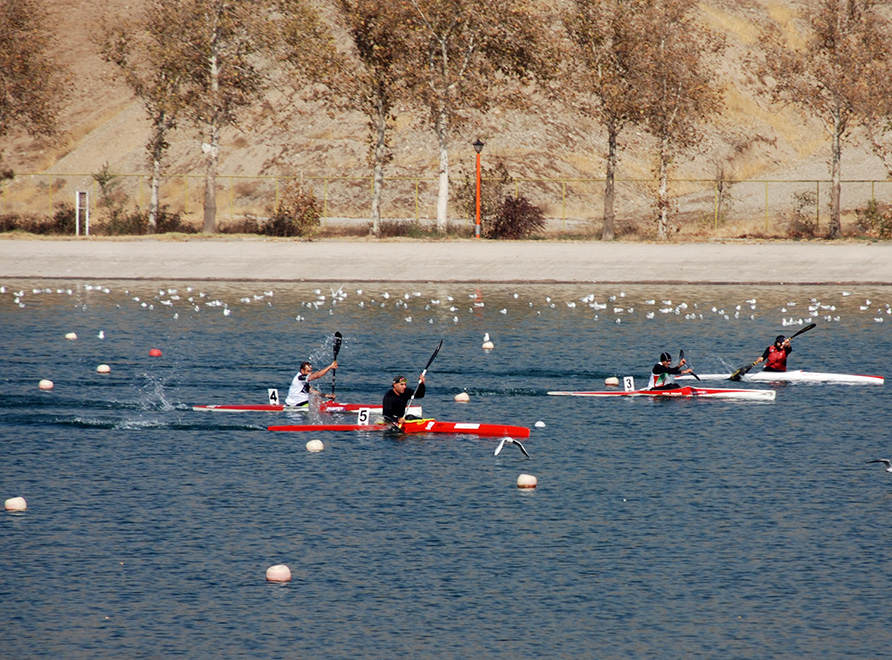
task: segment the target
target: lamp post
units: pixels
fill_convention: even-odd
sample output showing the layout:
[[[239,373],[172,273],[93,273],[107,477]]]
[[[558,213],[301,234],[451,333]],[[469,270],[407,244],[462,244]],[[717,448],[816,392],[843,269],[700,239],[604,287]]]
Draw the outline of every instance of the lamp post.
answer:
[[[473,144],[476,154],[476,213],[475,238],[479,239],[481,232],[481,154],[484,144],[478,137]]]

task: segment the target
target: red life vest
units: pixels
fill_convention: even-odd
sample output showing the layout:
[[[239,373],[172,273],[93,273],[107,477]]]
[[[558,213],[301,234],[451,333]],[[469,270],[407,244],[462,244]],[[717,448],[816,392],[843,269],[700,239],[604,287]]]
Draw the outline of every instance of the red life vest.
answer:
[[[781,348],[780,349],[773,345],[768,350],[768,356],[766,360],[765,368],[773,371],[786,372],[787,353],[785,349]]]

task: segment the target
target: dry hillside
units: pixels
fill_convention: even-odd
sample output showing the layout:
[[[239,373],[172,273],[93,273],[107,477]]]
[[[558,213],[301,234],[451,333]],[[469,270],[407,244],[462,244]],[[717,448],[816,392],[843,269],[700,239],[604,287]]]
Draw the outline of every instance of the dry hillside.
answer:
[[[768,16],[788,22],[795,4],[787,0],[709,0],[701,3],[703,21],[726,36],[729,44],[721,73],[726,87],[727,110],[714,126],[705,129],[706,138],[698,155],[678,165],[677,178],[711,179],[720,165],[728,177],[741,179],[810,180],[828,178],[829,141],[817,122],[804,119],[791,109],[770,108],[756,93],[740,62],[756,40],[758,22]],[[13,135],[4,145],[4,161],[20,174],[39,173],[59,179],[57,195],[65,199],[67,188],[92,186],[90,175],[107,163],[110,171],[124,175],[147,172],[144,147],[149,129],[141,106],[115,77],[114,68],[102,62],[89,38],[100,9],[88,0],[46,0],[60,29],[58,48],[75,84],[57,137],[44,141]],[[326,198],[328,214],[361,217],[367,213],[367,181],[351,188],[338,177],[369,177],[366,121],[357,114],[332,115],[321,108],[277,92],[269,94],[280,121],[256,115],[247,117],[242,131],[230,131],[224,136],[220,170],[222,187],[229,186],[220,205],[220,221],[243,198],[251,200],[253,211],[274,196],[272,183],[251,177],[290,176],[329,177],[329,181],[313,180],[314,191]],[[472,169],[475,155],[469,143],[479,136],[485,141],[484,163],[501,160],[551,218],[597,219],[600,210],[597,184],[575,184],[572,180],[604,177],[604,136],[594,123],[545,102],[532,113],[498,109],[472,119],[454,140],[450,156],[454,182]],[[416,117],[401,115],[393,138],[394,158],[386,176],[407,178],[391,184],[384,215],[432,217],[433,184],[416,186],[415,178],[430,179],[436,176],[437,158],[434,135]],[[647,179],[651,173],[650,146],[646,137],[629,131],[622,141],[619,179]],[[194,133],[182,128],[173,139],[168,171],[171,175],[200,174],[200,145]],[[886,179],[881,162],[861,145],[849,145],[843,155],[843,179]],[[675,191],[689,195],[679,206],[705,218],[712,212],[711,186],[679,183]],[[740,215],[760,216],[765,206],[765,187],[740,185],[736,207]],[[618,212],[646,214],[646,184],[630,184],[618,201]],[[183,185],[168,184],[165,201],[180,209]],[[863,189],[843,201],[847,208],[863,203]],[[773,214],[790,200],[777,194],[772,188]],[[142,0],[131,0],[128,5],[112,4],[120,11],[133,11]],[[561,179],[557,184],[524,183],[529,179]],[[15,198],[11,189],[5,199],[7,209]],[[198,181],[186,184],[197,192]]]

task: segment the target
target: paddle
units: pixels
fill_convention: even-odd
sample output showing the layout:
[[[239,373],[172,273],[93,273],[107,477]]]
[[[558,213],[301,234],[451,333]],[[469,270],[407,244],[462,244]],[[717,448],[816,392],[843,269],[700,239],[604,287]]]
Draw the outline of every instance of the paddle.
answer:
[[[437,355],[443,344],[442,338],[439,344],[428,361],[419,378],[418,385],[420,387],[424,376]],[[407,414],[414,401],[417,390],[417,386],[405,407],[404,416]]]
[[[679,352],[679,362],[683,361],[685,357],[684,351],[682,348]],[[692,369],[691,374],[695,379],[699,381],[701,380],[699,376],[695,373],[694,373]],[[690,365],[689,368],[691,368]]]
[[[729,380],[738,381],[752,369],[755,365],[759,363],[760,358],[750,364],[744,366],[735,371],[729,378]],[[790,340],[816,327],[815,322],[804,327],[792,335],[788,339]]]
[[[342,334],[337,331],[334,333],[333,352],[333,361],[337,362],[338,355],[341,347],[342,339]],[[334,398],[335,391],[335,387],[336,369],[332,369],[332,398]]]

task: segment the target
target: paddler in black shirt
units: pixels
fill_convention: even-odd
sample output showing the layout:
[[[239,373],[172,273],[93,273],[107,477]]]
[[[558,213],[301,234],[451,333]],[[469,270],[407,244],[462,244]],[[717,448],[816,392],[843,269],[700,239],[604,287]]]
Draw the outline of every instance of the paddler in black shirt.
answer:
[[[417,390],[407,387],[407,379],[402,376],[398,376],[393,379],[393,387],[384,394],[382,406],[382,413],[385,419],[400,426],[405,422],[406,414],[406,406],[412,397],[419,398],[423,398],[425,393],[425,377],[423,373],[419,380],[419,385]]]

